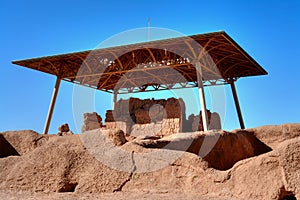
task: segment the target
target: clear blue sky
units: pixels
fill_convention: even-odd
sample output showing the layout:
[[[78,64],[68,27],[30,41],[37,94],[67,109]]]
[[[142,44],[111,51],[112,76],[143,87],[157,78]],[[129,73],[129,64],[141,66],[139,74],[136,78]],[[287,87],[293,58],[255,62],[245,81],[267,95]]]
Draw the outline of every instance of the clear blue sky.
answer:
[[[258,77],[244,78],[237,81],[237,87],[246,127],[254,127],[264,125],[300,122],[300,95],[299,88],[300,68],[299,64],[300,52],[300,1],[296,0],[290,1],[268,1],[264,0],[242,1],[211,1],[205,0],[167,1],[163,0],[155,1],[96,1],[56,0],[46,1],[30,0],[24,1],[0,1],[0,68],[1,80],[0,89],[1,93],[0,102],[0,131],[26,129],[32,129],[38,132],[42,132],[55,80],[53,76],[11,64],[13,60],[92,49],[104,40],[111,36],[127,30],[147,26],[147,18],[151,17],[151,26],[173,29],[187,35],[224,30],[262,66],[268,71],[269,75]],[[76,133],[72,112],[72,98],[73,84],[63,82],[60,89],[49,133],[56,133],[59,125],[67,122]],[[239,127],[230,89],[226,88],[226,118],[224,122],[225,129],[233,129]],[[111,100],[109,95],[99,92],[98,97],[100,106],[98,112],[102,114],[107,107],[102,108],[101,105],[110,104]]]

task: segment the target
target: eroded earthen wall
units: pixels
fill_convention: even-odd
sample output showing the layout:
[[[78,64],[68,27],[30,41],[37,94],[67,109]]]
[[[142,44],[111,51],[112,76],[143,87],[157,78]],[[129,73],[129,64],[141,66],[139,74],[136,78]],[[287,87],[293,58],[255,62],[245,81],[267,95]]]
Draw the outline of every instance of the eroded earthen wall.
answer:
[[[82,128],[82,132],[94,129],[101,128],[112,130],[122,130],[127,134],[134,136],[139,136],[143,135],[152,136],[163,136],[181,132],[189,132],[203,130],[201,114],[196,116],[190,115],[188,119],[186,119],[184,99],[168,98],[170,99],[145,99],[131,98],[126,100],[120,99],[115,106],[115,110],[107,110],[105,118],[105,125],[102,125],[102,118],[96,113],[84,113],[84,124]],[[215,113],[208,112],[209,129],[221,129],[221,123],[219,115]]]
[[[143,100],[136,98],[132,98],[125,100],[121,99],[117,102],[115,106],[115,110],[108,110],[106,114],[105,124],[107,128],[119,129],[122,127],[125,132],[134,136],[143,135],[167,135],[177,133],[181,131],[182,129],[181,123],[183,118],[185,118],[185,105],[182,99],[171,98],[167,99],[147,99]]]

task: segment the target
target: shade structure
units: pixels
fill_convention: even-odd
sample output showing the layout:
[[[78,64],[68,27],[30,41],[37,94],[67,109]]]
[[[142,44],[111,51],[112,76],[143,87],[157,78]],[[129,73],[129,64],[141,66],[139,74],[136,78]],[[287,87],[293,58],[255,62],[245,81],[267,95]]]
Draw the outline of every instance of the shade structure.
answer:
[[[228,83],[241,77],[261,75],[267,75],[266,71],[252,58],[227,34],[224,31],[218,32],[188,36],[135,44],[112,47],[72,53],[15,61],[12,63],[54,75],[63,80],[72,82],[91,87],[100,90],[113,93],[114,91],[119,93],[136,92],[177,88],[192,87],[197,86],[197,70],[193,62],[197,59],[202,63],[202,78],[204,85]]]
[[[115,95],[119,93],[128,93],[175,89],[180,88],[199,87],[199,92],[202,108],[202,116],[203,122],[207,122],[207,117],[205,99],[203,87],[211,85],[226,84],[231,85],[239,119],[242,128],[244,128],[244,124],[238,99],[234,83],[238,78],[252,76],[265,75],[268,73],[224,31],[194,35],[119,46],[91,50],[22,60],[13,61],[13,63],[18,65],[57,76],[57,83],[63,80],[93,88],[99,90],[112,93]],[[59,86],[56,84],[47,119],[45,129],[47,134]],[[204,124],[205,129],[207,130],[207,124]]]

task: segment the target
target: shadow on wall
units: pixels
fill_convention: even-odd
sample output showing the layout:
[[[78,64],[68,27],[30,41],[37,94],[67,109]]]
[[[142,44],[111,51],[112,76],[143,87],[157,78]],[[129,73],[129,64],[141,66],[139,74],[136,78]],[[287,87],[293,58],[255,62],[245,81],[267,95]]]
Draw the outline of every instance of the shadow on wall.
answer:
[[[8,142],[2,134],[0,134],[0,158],[2,158],[10,156],[20,156],[16,149]]]

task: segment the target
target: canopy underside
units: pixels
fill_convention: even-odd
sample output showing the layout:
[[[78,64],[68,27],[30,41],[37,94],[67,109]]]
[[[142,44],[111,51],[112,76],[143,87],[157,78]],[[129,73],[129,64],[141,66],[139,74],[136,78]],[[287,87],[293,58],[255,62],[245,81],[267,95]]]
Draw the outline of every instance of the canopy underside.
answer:
[[[67,81],[91,87],[100,90],[108,92],[126,93],[170,89],[192,87],[198,86],[199,79],[203,81],[204,85],[226,84],[241,77],[263,75],[267,75],[266,71],[235,42],[224,32],[214,32],[216,33],[200,34],[196,35],[142,43],[86,51],[15,61],[12,63],[47,73],[55,75],[61,79]]]

